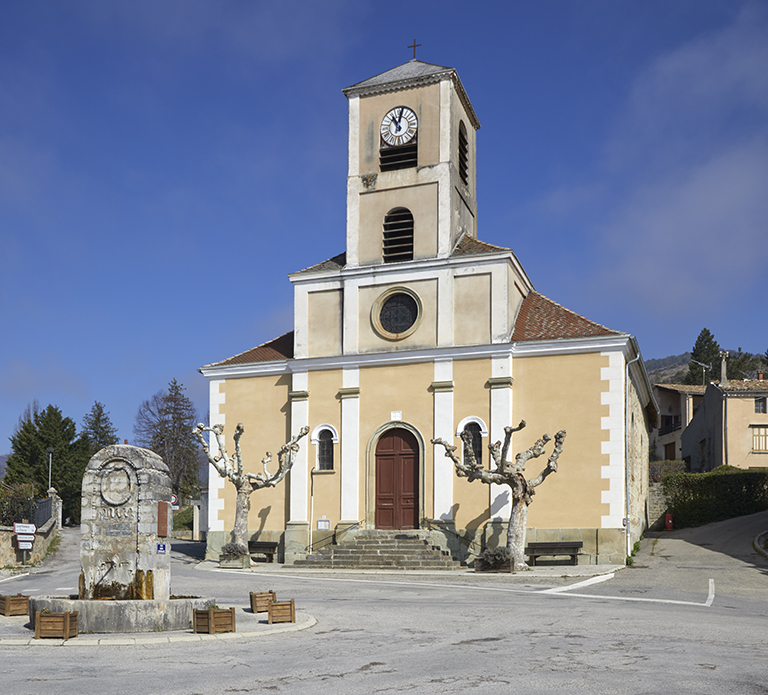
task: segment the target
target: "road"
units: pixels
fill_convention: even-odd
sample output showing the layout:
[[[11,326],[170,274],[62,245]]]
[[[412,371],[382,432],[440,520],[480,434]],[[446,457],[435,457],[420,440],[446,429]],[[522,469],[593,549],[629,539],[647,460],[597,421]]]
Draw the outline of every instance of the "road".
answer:
[[[198,564],[199,544],[176,542],[173,554],[173,592],[216,596],[219,605],[246,606],[248,591],[274,589],[280,598],[295,598],[299,609],[317,617],[317,625],[307,630],[255,638],[203,643],[143,644],[131,647],[77,646],[76,639],[61,647],[37,646],[18,648],[0,646],[0,684],[7,693],[185,693],[425,693],[546,693],[557,691],[596,693],[731,693],[745,695],[768,693],[768,667],[766,663],[766,614],[768,610],[768,562],[751,548],[752,538],[768,527],[768,512],[699,528],[678,531],[643,540],[634,565],[606,577],[563,578],[557,568],[513,576],[449,573],[422,575],[403,574],[311,573],[263,564],[253,573],[213,571],[211,563]],[[77,584],[76,535],[70,534],[60,555],[38,573],[0,583],[2,592],[61,593]]]

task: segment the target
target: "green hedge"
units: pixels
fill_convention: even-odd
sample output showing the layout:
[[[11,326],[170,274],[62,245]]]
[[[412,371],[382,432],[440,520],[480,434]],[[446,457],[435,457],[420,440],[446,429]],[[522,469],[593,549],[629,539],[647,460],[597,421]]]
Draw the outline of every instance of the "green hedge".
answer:
[[[726,466],[722,466],[710,472],[702,474],[674,473],[665,476],[662,482],[664,493],[669,503],[675,528],[680,528],[700,525],[758,512],[768,509],[768,469],[744,470]]]
[[[649,474],[650,482],[661,482],[665,476],[674,473],[679,473],[686,472],[686,465],[684,461],[680,460],[662,460],[649,463]]]

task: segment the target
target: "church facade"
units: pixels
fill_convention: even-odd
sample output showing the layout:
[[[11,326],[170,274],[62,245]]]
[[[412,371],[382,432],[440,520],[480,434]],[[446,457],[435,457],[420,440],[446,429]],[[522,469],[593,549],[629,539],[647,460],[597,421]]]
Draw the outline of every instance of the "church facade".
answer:
[[[655,415],[655,404],[636,340],[631,335],[601,326],[538,294],[512,250],[480,241],[477,234],[476,139],[479,122],[455,69],[414,60],[343,90],[350,104],[346,252],[289,276],[294,286],[294,331],[200,370],[210,381],[210,424],[223,424],[228,442],[238,421],[246,427],[241,443],[245,464],[258,473],[265,450],[275,451],[304,425],[310,428],[290,473],[280,486],[254,492],[248,527],[252,539],[280,542],[280,558],[289,563],[306,556],[324,536],[361,529],[420,529],[463,560],[504,542],[511,505],[508,489],[458,478],[449,459],[429,441],[437,437],[461,446],[460,433],[469,428],[475,452],[489,466],[488,444],[504,439],[504,428],[526,420],[529,426],[513,435],[511,452],[524,451],[546,432],[568,431],[558,469],[538,490],[528,516],[529,540],[581,540],[588,562],[622,562],[646,525],[648,428]],[[208,555],[213,558],[228,539],[234,520],[235,490],[212,470],[209,479]],[[537,476],[547,459],[531,460],[528,477]]]

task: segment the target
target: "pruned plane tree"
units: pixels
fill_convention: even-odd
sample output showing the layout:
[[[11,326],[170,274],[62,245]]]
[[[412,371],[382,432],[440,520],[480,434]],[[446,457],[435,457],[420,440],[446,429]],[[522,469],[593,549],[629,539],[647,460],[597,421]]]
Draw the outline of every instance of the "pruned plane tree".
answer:
[[[430,440],[433,444],[444,446],[445,455],[453,461],[457,476],[466,478],[470,482],[477,480],[490,485],[492,483],[509,486],[512,496],[512,507],[508,528],[507,549],[512,565],[512,569],[517,571],[530,569],[525,561],[525,547],[528,507],[531,503],[535,489],[552,473],[557,471],[557,463],[566,434],[565,430],[558,431],[554,438],[554,450],[548,459],[546,466],[537,477],[526,479],[525,466],[530,459],[538,458],[545,454],[545,447],[552,438],[549,434],[545,434],[530,447],[515,456],[514,463],[508,460],[509,449],[513,433],[521,430],[527,425],[524,420],[516,427],[504,427],[505,436],[503,445],[498,441],[488,447],[490,451],[494,467],[488,470],[477,462],[472,445],[472,434],[466,430],[461,433],[464,451],[463,460],[456,456],[456,447],[439,438]]]
[[[269,473],[268,467],[272,461],[272,455],[269,451],[262,460],[263,472],[256,474],[244,471],[240,440],[244,430],[242,423],[238,423],[233,436],[235,448],[234,456],[227,455],[223,426],[218,424],[208,428],[201,423],[194,428],[193,433],[200,443],[205,454],[220,476],[233,483],[237,491],[234,527],[232,533],[232,555],[241,556],[248,554],[248,517],[250,509],[250,495],[256,490],[266,487],[274,487],[283,479],[293,466],[296,454],[299,450],[299,440],[308,433],[309,427],[304,427],[277,451],[278,468],[274,473]],[[215,436],[219,453],[213,456],[205,439],[203,432],[210,432]]]

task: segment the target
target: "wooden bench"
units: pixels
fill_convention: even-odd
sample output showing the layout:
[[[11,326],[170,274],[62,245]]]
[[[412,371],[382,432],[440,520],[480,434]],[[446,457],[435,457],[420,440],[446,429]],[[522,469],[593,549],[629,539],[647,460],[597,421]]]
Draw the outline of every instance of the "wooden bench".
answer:
[[[278,546],[278,542],[256,541],[250,541],[248,545],[249,553],[252,554],[257,553],[264,554],[270,563],[274,562],[274,557],[277,551]]]
[[[562,541],[560,542],[537,542],[529,543],[525,549],[525,553],[530,559],[530,565],[535,567],[537,557],[546,556],[562,556],[567,555],[571,557],[571,565],[578,565],[577,559],[579,551],[583,546],[583,542],[579,541]]]

